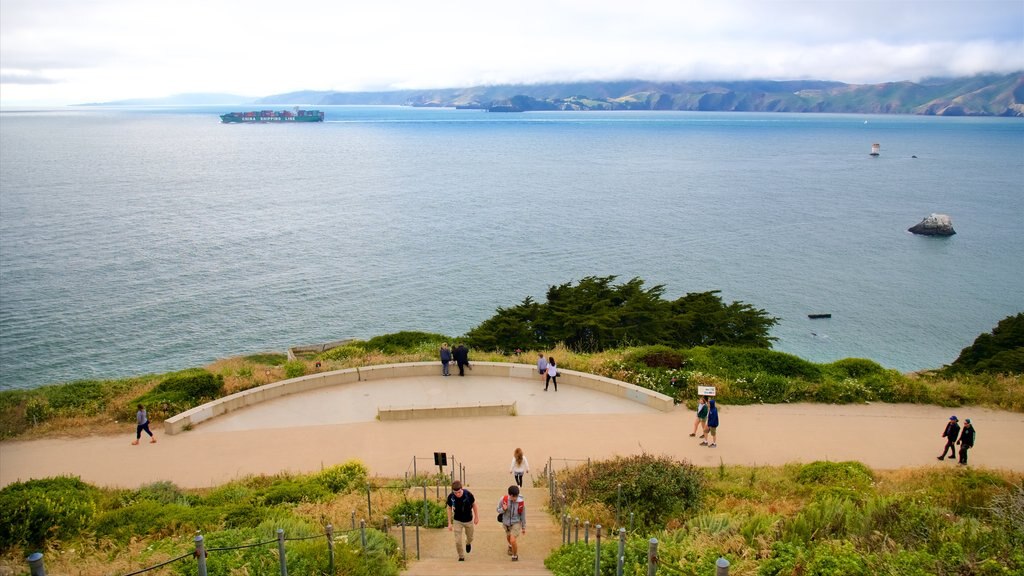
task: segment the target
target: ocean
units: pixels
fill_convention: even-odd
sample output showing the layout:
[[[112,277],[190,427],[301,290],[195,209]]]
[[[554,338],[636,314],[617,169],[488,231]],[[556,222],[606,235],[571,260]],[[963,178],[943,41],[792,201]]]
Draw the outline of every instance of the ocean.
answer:
[[[950,118],[867,115],[656,112],[536,112],[503,114],[469,110],[392,107],[327,107],[324,124],[227,126],[218,121],[225,108],[91,108],[0,111],[0,390],[70,381],[156,373],[204,365],[218,358],[412,329],[458,336],[527,296],[543,302],[548,287],[595,274],[665,286],[665,298],[718,289],[725,301],[740,300],[779,318],[775,348],[819,363],[859,356],[902,371],[941,367],[1001,319],[1024,310],[1024,120],[1002,118]],[[920,237],[905,231],[931,212],[949,214],[958,233],[948,238]],[[810,320],[810,313],[832,313],[831,319]],[[868,157],[875,142],[882,144],[879,158]]]

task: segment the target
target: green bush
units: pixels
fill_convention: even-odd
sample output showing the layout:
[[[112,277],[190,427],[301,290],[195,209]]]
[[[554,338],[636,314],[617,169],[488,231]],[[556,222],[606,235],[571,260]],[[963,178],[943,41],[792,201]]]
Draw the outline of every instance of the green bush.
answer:
[[[224,386],[224,375],[215,375],[203,369],[189,369],[168,375],[149,392],[140,397],[127,408],[131,412],[122,416],[127,417],[134,416],[134,404],[145,405],[151,419],[162,417],[192,408],[222,395]]]
[[[0,546],[2,550],[14,545],[42,546],[49,541],[71,538],[89,526],[96,512],[97,489],[75,477],[62,476],[53,478],[16,482],[0,490]]]
[[[435,343],[440,349],[440,343],[453,341],[448,337],[440,334],[412,331],[403,331],[374,337],[364,342],[358,342],[352,345],[358,346],[367,351],[376,351],[386,354],[396,354],[407,353],[415,351],[425,343]]]
[[[305,478],[282,478],[277,480],[266,489],[261,495],[261,504],[266,505],[274,505],[284,503],[294,503],[323,501],[329,498],[330,493],[324,485],[316,481]]]
[[[357,357],[364,355],[367,352],[363,348],[355,345],[346,345],[330,349],[319,354],[316,358],[320,360],[329,361],[327,360],[342,361],[350,358]]]
[[[717,367],[724,367],[728,373],[741,376],[749,374],[763,373],[791,378],[799,378],[809,381],[819,381],[823,376],[822,370],[818,365],[793,355],[762,348],[735,348],[723,346],[716,346],[707,349],[709,360]]]
[[[368,470],[365,465],[358,461],[354,460],[328,468],[315,475],[315,479],[332,493],[344,493],[361,489],[366,485]]]
[[[386,514],[396,526],[404,520],[407,524],[418,525],[433,528],[444,528],[447,524],[447,512],[445,506],[434,501],[429,500],[405,500],[389,509]],[[426,522],[423,521],[424,507],[426,501]]]
[[[821,486],[838,486],[860,490],[868,489],[874,481],[873,472],[862,463],[853,461],[839,462],[817,461],[800,467],[796,475],[796,481],[803,485],[813,484]]]
[[[850,534],[858,534],[864,523],[863,513],[854,502],[849,499],[830,495],[812,502],[783,527],[783,539],[787,541],[808,544],[818,540],[846,538]]]
[[[655,368],[680,369],[686,364],[686,357],[682,352],[665,345],[654,345],[631,349],[625,356],[624,360],[629,363],[641,364],[648,367]]]
[[[287,355],[278,353],[262,353],[260,354],[256,354],[248,355],[243,358],[244,360],[255,364],[277,366],[283,365],[287,360]]]
[[[702,471],[691,464],[674,460],[668,457],[657,457],[646,454],[626,458],[622,457],[585,466],[578,467],[567,472],[561,483],[573,504],[600,503],[625,515],[632,511],[637,526],[647,528],[663,524],[666,519],[677,516],[686,511],[694,509],[701,500],[706,482]]]
[[[284,364],[284,372],[286,378],[295,378],[303,376],[306,374],[306,366],[303,362],[296,360],[289,361]]]
[[[118,542],[126,543],[135,538],[146,536],[172,536],[193,533],[197,530],[219,527],[223,515],[217,510],[204,507],[194,507],[181,503],[162,503],[152,500],[143,500],[125,507],[106,511],[97,515],[93,528],[96,535],[110,538]]]

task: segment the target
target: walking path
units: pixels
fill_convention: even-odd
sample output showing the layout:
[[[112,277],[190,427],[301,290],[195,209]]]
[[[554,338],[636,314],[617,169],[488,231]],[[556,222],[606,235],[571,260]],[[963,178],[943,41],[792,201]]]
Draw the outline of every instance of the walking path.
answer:
[[[410,576],[438,576],[495,575],[514,574],[518,576],[539,576],[552,574],[544,566],[544,559],[561,544],[561,531],[547,510],[547,488],[533,488],[525,482],[521,493],[526,501],[527,519],[527,533],[518,539],[519,560],[513,563],[508,555],[504,529],[496,520],[496,507],[499,500],[506,493],[512,479],[509,474],[491,473],[476,476],[475,482],[466,488],[474,494],[480,513],[480,521],[475,527],[474,541],[471,553],[467,554],[465,562],[458,562],[454,541],[454,534],[446,529],[421,530],[420,559],[415,561],[415,555],[410,555],[409,567],[403,574]]]
[[[512,480],[507,471],[514,447],[521,447],[531,462],[531,471],[538,474],[551,456],[559,469],[573,459],[603,459],[646,452],[690,461],[699,466],[737,465],[779,465],[794,462],[858,460],[875,469],[932,466],[955,468],[953,461],[936,462],[944,443],[940,435],[950,414],[971,418],[977,430],[977,447],[970,452],[970,465],[1024,472],[1024,414],[973,408],[954,409],[913,405],[819,405],[815,404],[720,406],[719,447],[703,448],[690,436],[695,414],[681,405],[666,414],[625,399],[567,385],[545,393],[539,380],[470,377],[417,377],[375,381],[296,394],[226,414],[175,436],[165,436],[157,425],[158,443],[133,446],[134,422],[126,422],[124,435],[0,442],[0,486],[32,478],[72,475],[101,486],[134,487],[165,479],[185,488],[215,486],[239,477],[283,472],[304,473],[359,458],[374,475],[394,478],[412,472],[412,457],[429,458],[433,452],[445,452],[467,466],[467,486],[478,498],[481,515],[476,544],[466,562],[457,562],[451,532],[431,529],[421,535],[421,560],[410,563],[409,576],[457,574],[547,574],[542,561],[560,543],[560,531],[546,511],[546,489],[527,488],[528,528],[515,571],[505,553],[503,531],[491,511]],[[377,407],[452,403],[516,401],[517,415],[398,421],[376,421]]]

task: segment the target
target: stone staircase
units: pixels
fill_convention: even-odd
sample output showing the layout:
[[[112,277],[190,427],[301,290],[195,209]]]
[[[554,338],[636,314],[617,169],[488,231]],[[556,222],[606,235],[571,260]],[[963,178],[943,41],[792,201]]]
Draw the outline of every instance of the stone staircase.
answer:
[[[512,482],[510,474],[488,474],[472,476],[466,486],[476,499],[481,519],[475,528],[472,550],[463,562],[459,562],[454,542],[454,534],[446,529],[429,529],[420,531],[420,560],[415,559],[415,543],[409,543],[408,568],[401,573],[408,576],[479,576],[494,575],[549,576],[553,573],[544,567],[544,559],[561,544],[561,531],[548,512],[548,488],[524,486],[521,492],[526,502],[527,518],[527,533],[519,539],[519,561],[513,562],[507,552],[507,544],[503,527],[496,519],[498,502]]]

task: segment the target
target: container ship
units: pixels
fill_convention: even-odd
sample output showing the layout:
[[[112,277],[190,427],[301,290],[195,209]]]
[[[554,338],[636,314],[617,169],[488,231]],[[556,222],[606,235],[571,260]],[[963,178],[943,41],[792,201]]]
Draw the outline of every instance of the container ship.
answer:
[[[305,110],[297,109],[293,111],[284,110],[280,111],[267,110],[243,112],[233,112],[219,116],[223,123],[268,123],[281,122],[285,123],[296,122],[323,122],[324,118],[324,112],[316,110]]]

